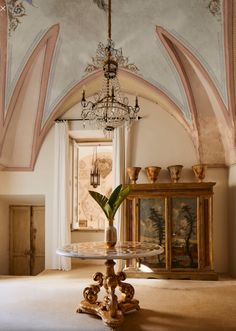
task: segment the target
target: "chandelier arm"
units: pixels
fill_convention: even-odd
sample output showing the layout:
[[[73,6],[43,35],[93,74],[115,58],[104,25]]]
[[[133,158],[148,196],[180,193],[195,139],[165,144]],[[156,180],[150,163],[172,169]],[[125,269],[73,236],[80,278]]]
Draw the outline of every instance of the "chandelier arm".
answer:
[[[87,108],[89,107],[89,110],[98,108],[100,104],[102,107],[105,102],[106,108],[109,108],[109,103],[115,107],[120,106],[118,107],[128,110],[130,113],[131,111],[138,112],[140,109],[140,107],[136,105],[134,107],[130,105],[127,105],[121,102],[114,97],[115,96],[106,95],[101,99],[93,103],[92,101],[88,101],[85,106],[84,104],[84,109],[82,110],[88,110]]]
[[[91,101],[86,101],[88,102],[83,103],[82,107],[83,105],[83,109],[85,109],[89,107],[90,107],[90,110],[94,105],[95,104]]]

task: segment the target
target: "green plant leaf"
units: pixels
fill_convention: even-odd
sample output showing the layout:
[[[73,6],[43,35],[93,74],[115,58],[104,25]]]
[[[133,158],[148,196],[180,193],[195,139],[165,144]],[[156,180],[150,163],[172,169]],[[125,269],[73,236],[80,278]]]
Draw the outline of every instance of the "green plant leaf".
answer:
[[[113,205],[112,217],[114,218],[115,214],[117,211],[122,202],[124,201],[129,194],[131,190],[131,187],[129,186],[126,187],[120,190],[119,195],[118,195],[116,200]]]
[[[131,190],[131,186],[127,186],[123,189],[121,184],[114,189],[109,199],[105,196],[97,192],[93,191],[89,191],[90,194],[99,205],[102,209],[106,216],[109,220],[113,220],[116,212],[119,207],[129,194]]]
[[[112,209],[117,200],[119,196],[122,189],[122,185],[120,185],[116,187],[111,194],[110,198],[109,198],[108,203]]]
[[[114,218],[112,216],[113,212],[113,211],[109,204],[110,203],[107,203],[104,208],[106,214],[108,219],[111,220]]]
[[[97,192],[93,191],[90,191],[89,189],[89,193],[99,205],[102,209],[106,216],[107,217],[109,217],[109,214],[107,213],[109,208],[106,207],[108,200],[109,199],[105,196]]]

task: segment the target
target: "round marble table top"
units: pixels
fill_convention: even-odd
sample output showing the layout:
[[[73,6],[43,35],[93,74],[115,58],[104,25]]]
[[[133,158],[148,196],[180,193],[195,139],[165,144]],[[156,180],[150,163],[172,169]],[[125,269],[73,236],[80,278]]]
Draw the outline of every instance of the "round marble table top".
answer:
[[[142,242],[118,242],[114,248],[107,248],[105,242],[91,242],[75,243],[69,244],[61,248],[57,249],[56,253],[63,256],[84,259],[107,259],[105,260],[114,259],[125,259],[138,258],[152,256],[157,255],[163,253],[164,249],[160,246],[158,244]]]

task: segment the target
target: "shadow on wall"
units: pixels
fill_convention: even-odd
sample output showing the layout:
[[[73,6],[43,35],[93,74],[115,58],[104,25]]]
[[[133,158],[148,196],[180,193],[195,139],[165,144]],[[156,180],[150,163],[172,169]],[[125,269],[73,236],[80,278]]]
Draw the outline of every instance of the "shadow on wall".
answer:
[[[229,230],[230,228],[229,235],[229,244],[228,242],[229,248],[229,271],[231,276],[235,278],[236,278],[236,243],[235,239],[236,231],[236,202],[235,204],[236,198],[236,186],[233,186],[229,187],[229,199],[228,203],[229,213]]]

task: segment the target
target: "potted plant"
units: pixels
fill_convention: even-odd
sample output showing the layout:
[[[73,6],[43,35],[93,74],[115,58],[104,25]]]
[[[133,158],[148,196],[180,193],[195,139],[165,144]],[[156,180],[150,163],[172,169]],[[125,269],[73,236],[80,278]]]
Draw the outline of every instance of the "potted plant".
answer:
[[[115,215],[119,207],[129,194],[131,190],[130,186],[122,187],[122,185],[119,185],[114,189],[109,198],[97,192],[93,191],[89,191],[90,194],[99,205],[102,209],[108,221],[109,225],[106,229],[105,234],[105,240],[108,248],[114,247],[117,241],[117,234],[116,229],[113,224]]]

